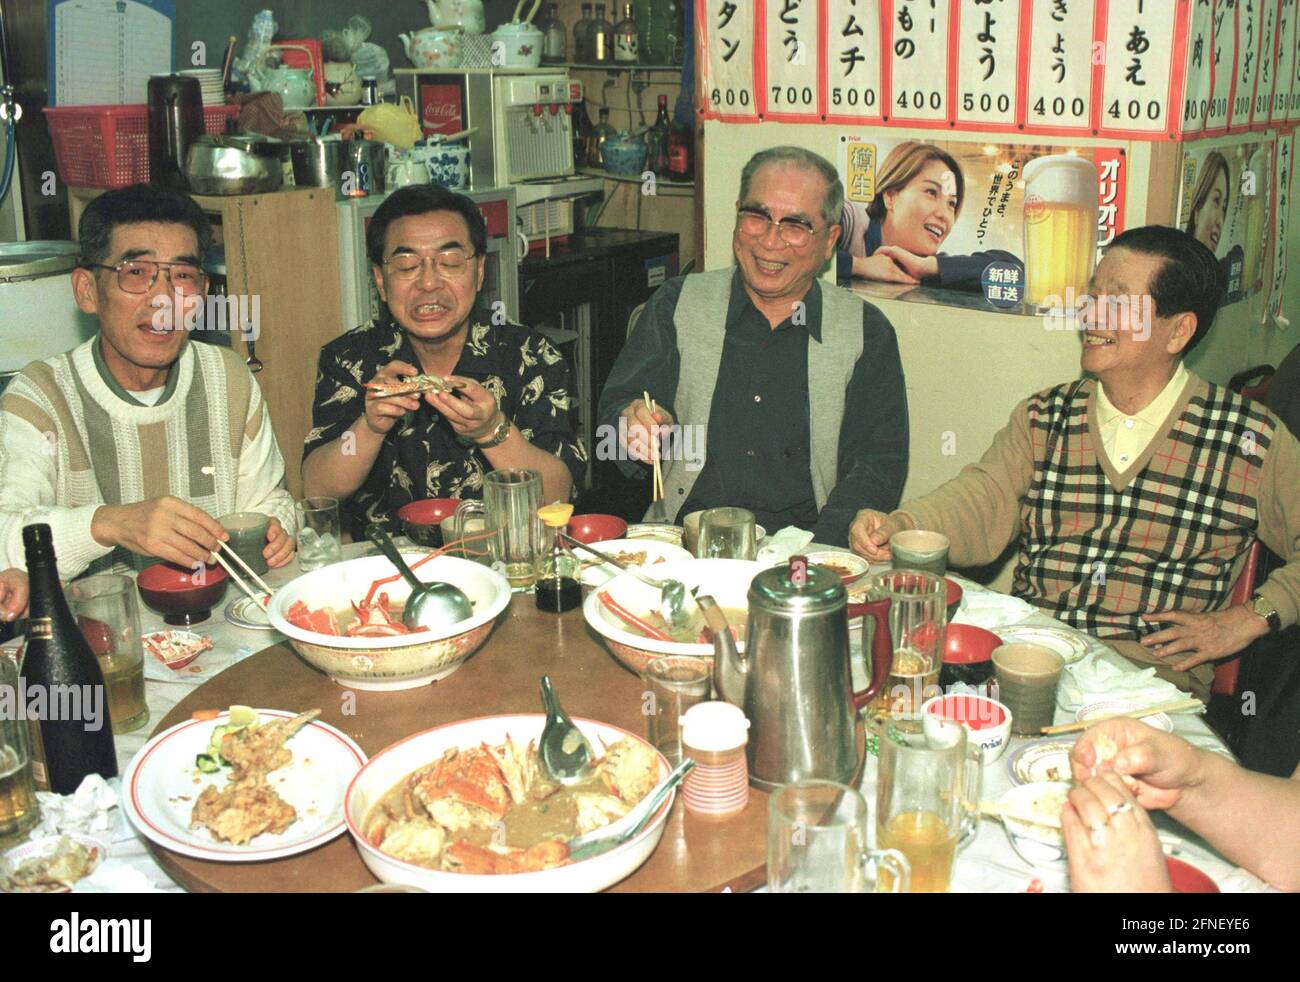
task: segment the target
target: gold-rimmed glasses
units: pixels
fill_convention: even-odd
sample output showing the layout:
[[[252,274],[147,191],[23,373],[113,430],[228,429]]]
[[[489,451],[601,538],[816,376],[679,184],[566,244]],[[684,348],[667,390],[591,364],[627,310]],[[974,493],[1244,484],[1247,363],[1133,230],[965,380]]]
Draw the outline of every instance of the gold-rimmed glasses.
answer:
[[[190,263],[168,262],[137,259],[123,261],[115,265],[84,263],[82,268],[101,269],[115,272],[119,287],[125,292],[131,294],[143,294],[152,290],[160,273],[166,271],[170,285],[175,292],[190,294],[202,292],[207,276],[199,266]]]
[[[811,224],[801,219],[787,218],[777,221],[765,212],[754,209],[740,208],[737,213],[739,230],[748,236],[759,238],[766,236],[769,226],[775,225],[783,242],[793,248],[802,248],[808,245],[817,231]]]
[[[427,262],[431,262],[439,274],[446,278],[457,278],[465,274],[470,268],[470,262],[477,254],[468,254],[458,249],[423,255],[411,252],[398,253],[385,260],[383,264],[388,268],[390,275],[400,279],[412,279],[419,275]]]

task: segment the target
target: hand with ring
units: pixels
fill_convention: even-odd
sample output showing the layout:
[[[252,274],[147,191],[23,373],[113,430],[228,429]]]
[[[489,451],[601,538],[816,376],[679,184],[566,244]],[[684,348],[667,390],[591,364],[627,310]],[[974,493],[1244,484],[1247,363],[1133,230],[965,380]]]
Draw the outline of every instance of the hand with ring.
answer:
[[[1116,773],[1107,772],[1088,779],[1073,789],[1061,817],[1069,864],[1073,892],[1170,892],[1172,888],[1162,848],[1151,820]]]

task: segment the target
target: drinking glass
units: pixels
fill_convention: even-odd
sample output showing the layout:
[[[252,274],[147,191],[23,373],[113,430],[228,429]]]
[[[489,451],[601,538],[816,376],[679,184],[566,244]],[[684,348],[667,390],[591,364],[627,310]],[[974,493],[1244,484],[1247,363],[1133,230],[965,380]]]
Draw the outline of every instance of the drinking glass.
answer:
[[[218,521],[231,536],[227,544],[246,565],[259,575],[264,574],[268,571],[268,564],[264,555],[269,528],[270,516],[257,512],[239,512],[220,517]]]
[[[39,819],[39,807],[35,792],[28,736],[28,724],[19,708],[18,678],[16,663],[0,653],[0,844],[9,844],[24,835]],[[3,707],[12,707],[12,713]]]
[[[146,724],[149,718],[145,697],[143,667],[143,650],[135,585],[131,577],[119,574],[99,574],[71,582],[65,590],[70,609],[90,647],[97,657],[104,677],[106,702],[112,731],[117,734],[133,731]]]
[[[894,656],[889,678],[873,705],[877,713],[888,712],[902,730],[920,731],[920,707],[927,699],[939,694],[938,680],[942,665],[947,617],[946,584],[942,578],[928,573],[909,570],[893,570],[876,575],[869,581],[868,596],[870,600],[889,599],[888,621]],[[873,639],[867,636],[864,643],[871,644]],[[869,619],[865,624],[873,629]]]
[[[647,717],[649,741],[675,766],[682,760],[681,719],[691,707],[709,700],[710,692],[710,673],[699,660],[691,658],[663,657],[652,660],[641,675],[645,688],[643,695],[643,710]]]
[[[910,880],[908,857],[895,849],[875,850],[868,848],[868,805],[860,793],[844,784],[820,780],[809,780],[781,786],[769,798],[768,835],[768,889],[774,893],[814,892],[825,893],[907,892]]]
[[[493,566],[499,566],[514,591],[527,591],[535,583],[541,559],[549,554],[550,539],[546,536],[545,527],[537,513],[542,504],[542,477],[539,471],[528,469],[499,469],[484,475],[483,501],[464,501],[456,508],[454,528],[468,531],[472,526],[474,516],[483,515],[484,531],[494,533],[488,539],[492,552]]]
[[[982,784],[982,770],[979,746],[967,740],[965,728],[957,723],[942,729],[939,739],[931,740],[919,735],[910,735],[906,746],[883,736],[879,741],[876,808],[877,844],[883,849],[897,849],[907,857],[911,874],[910,892],[947,892],[956,850],[973,839],[977,831]]]
[[[697,554],[699,558],[716,558],[752,560],[756,557],[756,519],[752,512],[743,508],[724,507],[706,510],[700,518],[700,528]]]
[[[306,498],[295,503],[295,508],[298,528],[297,539],[297,557],[300,570],[307,572],[342,561],[341,525],[338,499],[323,496]]]
[[[999,693],[998,698],[1012,713],[1011,731],[1015,734],[1037,736],[1041,735],[1041,728],[1052,725],[1055,715],[1057,690],[1064,667],[1064,660],[1060,654],[1042,646],[1018,643],[1001,645],[992,652],[992,660]]]

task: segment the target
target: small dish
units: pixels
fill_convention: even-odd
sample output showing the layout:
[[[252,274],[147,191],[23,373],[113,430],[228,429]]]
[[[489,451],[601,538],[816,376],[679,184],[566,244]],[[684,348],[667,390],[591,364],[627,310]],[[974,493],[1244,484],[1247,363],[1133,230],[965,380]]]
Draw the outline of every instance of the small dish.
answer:
[[[214,644],[211,638],[190,631],[164,630],[142,635],[142,641],[145,652],[174,672],[189,665],[197,659],[200,654],[213,648]]]
[[[677,545],[650,539],[635,540],[627,539],[616,539],[607,541],[590,543],[591,547],[615,559],[623,559],[626,564],[642,570],[653,578],[656,565],[666,562],[693,558],[686,550]],[[579,582],[585,587],[599,587],[620,573],[618,569],[602,562],[583,550],[574,548],[574,553],[584,564]],[[627,562],[629,554],[640,554],[643,558],[642,562]]]
[[[1088,644],[1083,638],[1073,632],[1056,628],[1029,626],[1021,626],[1000,629],[996,632],[1004,643],[1021,643],[1039,645],[1055,652],[1063,658],[1067,666],[1083,658],[1088,653]]]
[[[1172,888],[1175,893],[1221,893],[1220,889],[1216,883],[1208,874],[1187,862],[1171,857],[1165,857]]]
[[[1046,782],[1070,782],[1071,776],[1069,756],[1075,741],[1056,738],[1047,738],[1026,743],[1014,752],[1008,760],[1008,774],[1013,783],[1017,785]]]
[[[1117,716],[1137,711],[1143,708],[1140,703],[1123,700],[1103,700],[1082,706],[1076,713],[1076,721],[1087,722],[1096,718]],[[1172,733],[1173,723],[1169,716],[1163,712],[1149,716],[1139,717],[1138,721],[1163,732]]]
[[[1032,865],[1054,866],[1064,864],[1067,859],[1063,836],[1059,829],[1018,819],[1004,814],[1001,819],[1013,848],[1021,858]],[[1040,815],[1046,819],[1058,819],[1072,785],[1065,782],[1037,782],[1022,784],[1008,790],[998,802],[1002,808],[1026,815]]]
[[[810,563],[824,566],[839,574],[846,587],[862,579],[870,571],[870,565],[867,560],[851,552],[825,550],[807,553],[806,557]]]
[[[223,612],[227,621],[234,626],[248,630],[269,631],[276,630],[271,624],[264,608],[250,597],[242,596],[228,603]]]
[[[683,537],[683,530],[681,526],[659,523],[636,523],[628,525],[624,534],[624,538],[643,540],[648,539],[681,546]]]

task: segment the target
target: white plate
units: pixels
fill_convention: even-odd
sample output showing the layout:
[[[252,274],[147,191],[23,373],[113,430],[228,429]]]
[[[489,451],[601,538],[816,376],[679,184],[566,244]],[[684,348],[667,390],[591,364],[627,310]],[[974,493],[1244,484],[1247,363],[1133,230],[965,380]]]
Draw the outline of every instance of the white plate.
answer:
[[[1032,783],[1071,781],[1069,755],[1075,741],[1056,738],[1049,738],[1024,744],[1012,754],[1008,761],[1008,773],[1014,784],[1021,785]]]
[[[847,588],[850,584],[855,584],[870,572],[870,565],[867,560],[851,552],[825,550],[806,553],[806,557],[810,563],[823,565],[834,564],[835,567],[849,569],[849,574],[841,573],[841,578]]]
[[[1088,643],[1077,634],[1061,629],[1044,627],[1024,626],[999,629],[994,632],[1005,643],[1024,643],[1042,646],[1061,655],[1067,665],[1079,661],[1088,653]]]
[[[206,751],[214,728],[228,721],[228,712],[212,720],[186,720],[153,737],[133,758],[122,779],[124,809],[131,822],[143,836],[171,851],[196,858],[220,861],[249,862],[280,858],[313,849],[344,832],[343,799],[348,784],[367,759],[355,742],[335,728],[318,720],[305,725],[286,745],[293,754],[292,764],[268,774],[268,783],[298,812],[298,819],[281,834],[261,834],[242,846],[216,840],[207,828],[190,829],[190,818],[196,799],[208,784],[223,787],[229,782],[226,774],[202,774],[195,766],[195,756]],[[261,718],[292,718],[296,713],[281,710],[257,709]]]
[[[660,523],[638,523],[628,525],[624,538],[640,540],[654,540],[680,546],[682,541],[683,529],[679,526]]]
[[[546,717],[540,713],[483,717],[439,726],[399,741],[376,754],[356,776],[347,790],[346,813],[348,828],[365,864],[381,881],[415,886],[435,892],[595,892],[616,884],[640,867],[657,847],[676,795],[672,792],[637,836],[612,850],[583,861],[536,872],[488,875],[438,871],[398,859],[365,841],[362,831],[367,815],[388,792],[414,770],[439,759],[448,749],[500,744],[508,736],[521,745],[539,737]],[[644,743],[643,738],[612,725],[578,717],[573,720],[599,754],[601,748],[629,736]],[[660,780],[671,770],[666,758],[659,754]]]
[[[1086,722],[1098,717],[1113,717],[1137,711],[1143,708],[1141,703],[1123,700],[1103,700],[1083,706],[1076,712],[1076,721]],[[1169,716],[1163,712],[1154,715],[1138,718],[1138,721],[1163,732],[1172,733],[1173,723]]]
[[[677,545],[652,539],[618,539],[592,543],[590,547],[617,559],[619,553],[645,553],[645,562],[637,567],[653,578],[657,560],[661,559],[665,562],[676,560],[688,560],[694,558],[686,550]],[[603,563],[581,549],[574,547],[574,553],[584,564],[590,559],[591,565],[584,567],[581,576],[581,583],[586,586],[599,587],[620,573],[618,569]]]
[[[228,603],[224,610],[224,615],[227,621],[237,627],[250,630],[269,631],[275,631],[274,627],[270,622],[266,611],[250,597],[241,596]]]

